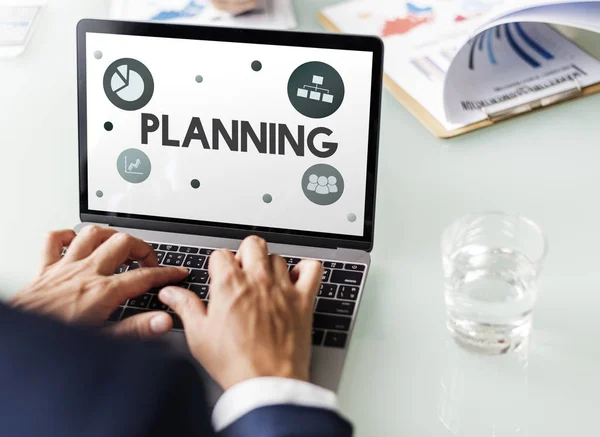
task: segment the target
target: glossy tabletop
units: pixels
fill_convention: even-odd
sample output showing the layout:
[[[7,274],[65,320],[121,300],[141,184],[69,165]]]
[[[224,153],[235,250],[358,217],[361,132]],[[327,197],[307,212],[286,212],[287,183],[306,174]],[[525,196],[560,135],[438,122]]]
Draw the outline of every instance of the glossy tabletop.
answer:
[[[354,332],[340,390],[341,410],[355,423],[358,436],[464,436],[468,437],[598,435],[600,403],[600,162],[600,95],[587,97],[451,140],[437,140],[389,94],[384,92],[375,245],[372,268]],[[35,272],[42,237],[49,229],[73,227],[78,221],[78,181],[75,40],[75,25],[81,17],[107,17],[108,0],[50,0],[26,52],[20,58],[0,60],[0,296],[9,296],[25,284]],[[539,223],[549,236],[550,251],[542,277],[542,286],[534,314],[534,327],[529,347],[521,353],[498,357],[473,356],[452,344],[446,331],[439,240],[443,228],[460,214],[483,210],[500,210],[525,214]],[[317,10],[335,1],[297,0],[295,6],[301,30],[322,31],[316,19]],[[576,33],[576,41],[600,58],[600,36]]]

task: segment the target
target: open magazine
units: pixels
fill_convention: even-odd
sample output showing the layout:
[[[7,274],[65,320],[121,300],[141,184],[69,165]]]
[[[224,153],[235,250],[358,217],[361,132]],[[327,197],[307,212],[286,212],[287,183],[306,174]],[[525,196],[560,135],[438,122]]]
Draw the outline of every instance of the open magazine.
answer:
[[[425,122],[432,117],[442,129],[432,129],[440,136],[452,136],[452,132],[490,118],[496,114],[516,114],[535,101],[545,105],[573,95],[588,86],[600,83],[600,63],[547,24],[554,24],[574,27],[600,33],[600,1],[529,0],[355,0],[334,5],[322,11],[321,20],[333,29],[346,33],[374,34],[383,38],[386,49],[385,72],[387,77],[429,114],[419,119]],[[439,134],[444,129],[449,135]]]

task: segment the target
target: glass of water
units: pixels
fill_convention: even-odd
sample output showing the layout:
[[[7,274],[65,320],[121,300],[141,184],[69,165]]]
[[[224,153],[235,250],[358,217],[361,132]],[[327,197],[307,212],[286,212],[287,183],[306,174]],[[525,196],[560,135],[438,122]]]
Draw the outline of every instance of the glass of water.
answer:
[[[545,235],[538,225],[526,218],[499,212],[472,213],[457,220],[444,231],[442,242],[442,252],[445,281],[445,298],[448,315],[447,326],[459,344],[469,349],[488,354],[502,354],[516,349],[528,338],[532,324],[532,312],[537,296],[539,274],[547,252],[547,243]]]

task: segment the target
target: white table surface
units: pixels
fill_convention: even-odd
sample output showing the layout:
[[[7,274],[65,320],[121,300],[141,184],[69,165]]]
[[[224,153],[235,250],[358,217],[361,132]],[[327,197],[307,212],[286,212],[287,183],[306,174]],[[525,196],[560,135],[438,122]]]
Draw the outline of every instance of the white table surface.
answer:
[[[589,97],[448,141],[435,139],[388,92],[384,94],[375,246],[372,269],[354,333],[340,391],[341,407],[356,425],[358,436],[586,436],[599,434],[600,372],[600,185],[600,95]],[[82,17],[106,17],[109,2],[102,0],[51,0],[27,51],[19,58],[0,61],[0,295],[9,296],[25,284],[34,273],[42,237],[50,229],[71,227],[78,222],[78,181],[75,43],[75,24]],[[445,330],[439,239],[443,227],[464,212],[492,209],[523,213],[537,221],[548,233],[550,245],[527,361],[524,356],[483,357],[466,354],[451,343]],[[314,17],[319,8],[334,1],[296,0],[296,10],[302,30],[321,30]],[[579,35],[576,40],[600,57],[600,36]]]

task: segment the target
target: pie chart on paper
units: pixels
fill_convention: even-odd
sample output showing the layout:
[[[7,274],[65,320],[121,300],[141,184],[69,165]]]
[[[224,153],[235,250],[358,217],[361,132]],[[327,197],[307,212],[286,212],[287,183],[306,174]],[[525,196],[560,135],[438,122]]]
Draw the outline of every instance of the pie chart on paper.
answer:
[[[131,111],[140,109],[146,105],[152,97],[154,89],[154,82],[151,73],[145,65],[134,59],[125,58],[113,62],[107,69],[104,76],[104,90],[109,100],[117,107],[124,110]]]

